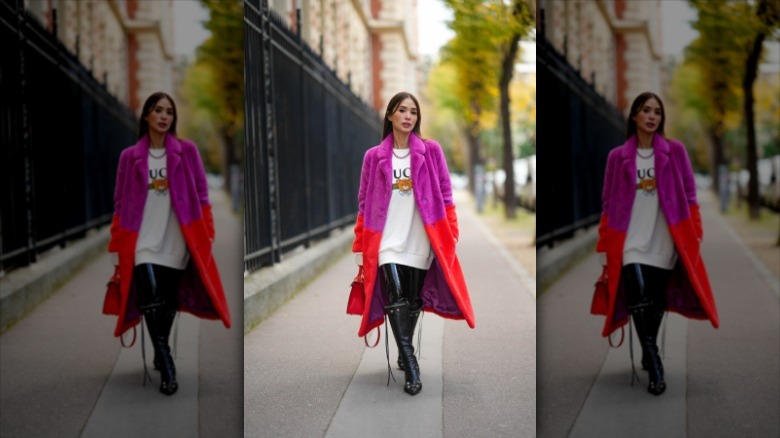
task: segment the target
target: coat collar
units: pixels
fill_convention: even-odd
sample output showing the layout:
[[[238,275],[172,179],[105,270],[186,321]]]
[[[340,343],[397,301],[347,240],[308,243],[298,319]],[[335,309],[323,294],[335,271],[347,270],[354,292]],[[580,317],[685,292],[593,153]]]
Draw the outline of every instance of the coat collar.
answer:
[[[378,157],[379,159],[379,166],[385,175],[386,185],[392,186],[392,162],[394,137],[390,132],[382,141],[379,145]],[[419,172],[425,161],[425,156],[426,148],[424,143],[415,133],[411,133],[409,139],[409,147],[411,156],[410,161],[412,173],[412,180],[416,179]]]
[[[392,132],[384,138],[380,144],[380,154],[382,158],[387,159],[391,158],[393,148],[394,138]],[[424,142],[414,133],[412,132],[409,137],[409,147],[412,153],[424,155],[426,150]]]
[[[174,136],[170,134],[166,134],[164,142],[166,150],[166,154],[170,155],[181,156],[182,147],[180,141]],[[134,156],[138,159],[146,157],[149,154],[150,144],[149,134],[146,134],[138,140],[134,147]]]
[[[656,173],[662,172],[669,161],[670,146],[667,140],[656,132],[653,137],[654,161]],[[637,135],[633,134],[623,145],[621,157],[624,165],[622,166],[629,176],[633,177],[636,172],[636,163],[635,159],[637,154],[638,144]]]
[[[167,134],[164,141],[166,152],[166,165],[168,169],[169,176],[176,172],[181,161],[182,147],[181,142],[173,135]],[[150,147],[149,145],[150,139],[147,133],[133,146],[133,156],[138,164],[136,167],[141,178],[146,178],[148,171],[148,160],[145,159],[148,157]]]

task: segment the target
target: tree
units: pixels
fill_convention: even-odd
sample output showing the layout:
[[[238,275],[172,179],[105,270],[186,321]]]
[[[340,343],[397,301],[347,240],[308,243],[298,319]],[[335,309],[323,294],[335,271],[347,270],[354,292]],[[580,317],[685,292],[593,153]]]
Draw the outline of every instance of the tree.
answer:
[[[720,0],[688,0],[698,11],[698,19],[693,25],[701,34],[690,50],[691,59],[698,63],[704,72],[709,73],[705,77],[705,86],[712,86],[711,100],[716,112],[734,104],[741,96],[746,140],[746,165],[750,174],[748,189],[749,215],[753,219],[758,218],[759,210],[757,163],[758,158],[755,129],[754,94],[753,90],[764,40],[780,29],[780,5],[777,0],[738,1]],[[723,134],[721,118],[716,118],[713,128],[716,160],[720,159],[725,162],[722,152]],[[717,165],[713,171],[717,182]],[[740,88],[734,92],[735,83]]]
[[[506,1],[500,0],[446,0],[447,5],[453,9],[454,19],[450,24],[456,35],[445,48],[445,58],[454,64],[460,80],[459,85],[454,91],[464,105],[464,113],[467,120],[466,134],[469,141],[469,168],[470,186],[473,192],[473,167],[482,163],[479,144],[479,118],[484,109],[494,107],[495,95],[499,94],[503,147],[503,165],[506,176],[504,201],[506,218],[515,218],[515,205],[513,169],[513,149],[511,139],[511,129],[509,87],[521,37],[527,34],[533,19],[532,10],[525,1],[519,0]]]
[[[686,58],[700,67],[701,79],[697,90],[704,100],[706,105],[705,114],[708,130],[713,146],[711,170],[713,177],[713,189],[718,194],[720,187],[719,174],[721,165],[727,165],[729,160],[724,144],[725,120],[728,113],[738,107],[740,94],[738,81],[742,74],[743,64],[740,54],[744,46],[745,36],[749,31],[747,21],[735,3],[727,0],[689,0],[690,4],[698,11],[698,18],[692,25],[699,33],[699,37],[688,47]]]
[[[490,39],[491,31],[489,24],[485,19],[487,14],[485,2],[478,0],[444,0],[453,11],[454,19],[449,25],[455,32],[455,36],[443,49],[443,61],[454,66],[458,79],[455,87],[452,91],[461,103],[462,113],[465,122],[464,131],[468,146],[468,163],[467,170],[470,191],[474,194],[474,167],[483,163],[479,138],[481,130],[480,119],[484,110],[492,107],[497,91],[494,71],[490,66],[499,66],[498,54]]]
[[[223,142],[224,150],[223,162],[226,173],[226,190],[230,191],[232,187],[231,169],[243,161],[244,86],[244,45],[243,0],[199,0],[209,11],[209,20],[203,24],[212,34],[198,49],[197,63],[212,70],[212,80],[204,91],[216,105],[211,107],[213,120]]]
[[[754,19],[751,27],[754,31],[753,38],[747,42],[748,55],[746,61],[742,85],[744,96],[744,110],[747,133],[747,161],[750,178],[748,185],[748,195],[749,215],[751,219],[758,219],[760,210],[758,187],[758,179],[757,162],[758,158],[755,129],[754,101],[753,86],[757,76],[759,61],[765,38],[780,27],[780,6],[777,1],[759,0],[754,14],[750,14]]]
[[[501,50],[501,73],[499,81],[500,99],[500,112],[502,124],[503,144],[503,165],[506,176],[505,183],[505,214],[508,219],[516,218],[516,202],[513,167],[513,150],[512,146],[509,108],[510,104],[509,87],[513,72],[521,36],[525,33],[530,25],[532,15],[528,9],[526,3],[520,0],[513,0],[511,8],[511,17],[498,19],[506,25],[498,28],[505,34],[497,36],[502,43],[500,46]],[[507,11],[503,6],[498,8],[497,12],[504,15]]]

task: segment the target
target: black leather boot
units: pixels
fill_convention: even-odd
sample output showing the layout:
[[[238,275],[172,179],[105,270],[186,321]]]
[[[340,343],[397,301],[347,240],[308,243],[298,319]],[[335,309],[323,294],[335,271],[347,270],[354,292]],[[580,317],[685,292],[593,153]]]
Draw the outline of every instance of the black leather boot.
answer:
[[[149,331],[155,354],[156,367],[159,367],[161,374],[160,392],[167,395],[172,395],[177,391],[178,387],[174,362],[170,354],[170,348],[165,335],[164,328],[169,318],[168,313],[161,305],[155,307],[147,308],[143,310],[145,320]]]
[[[386,307],[385,307],[397,346],[405,375],[405,382],[404,391],[411,395],[415,395],[421,391],[422,387],[417,359],[414,355],[413,338],[413,332],[414,328],[411,316],[409,310],[409,303],[403,299]]]
[[[623,271],[626,276],[628,291],[629,310],[635,325],[642,350],[642,368],[648,371],[649,377],[648,392],[658,396],[666,390],[663,366],[658,352],[657,341],[657,336],[664,310],[664,296],[668,275],[668,271],[653,267],[636,264],[625,265]]]
[[[168,343],[169,334],[175,312],[167,304],[163,294],[173,294],[177,286],[177,270],[151,264],[142,264],[135,267],[134,278],[137,282],[139,305],[144,317],[154,349],[154,361],[155,368],[161,371],[161,380],[160,391],[167,395],[171,395],[177,391],[178,387],[175,368]]]
[[[170,334],[173,323],[176,315],[176,311],[167,309],[163,311],[161,331],[161,335],[164,336],[166,346],[170,346]],[[154,354],[153,365],[155,370],[160,371],[162,367],[162,362],[156,348]]]
[[[419,309],[415,311],[413,310],[410,311],[411,327],[412,338],[418,321],[420,314],[420,310]],[[399,349],[399,353],[397,361],[397,365],[399,370],[404,370],[404,362],[401,355]]]
[[[650,310],[647,317],[649,326],[648,329],[648,336],[653,345],[655,345],[657,351],[657,338],[660,326],[663,320],[664,310]],[[642,352],[641,366],[644,371],[649,370],[650,364],[650,360],[643,347]],[[662,366],[660,371],[663,371]]]

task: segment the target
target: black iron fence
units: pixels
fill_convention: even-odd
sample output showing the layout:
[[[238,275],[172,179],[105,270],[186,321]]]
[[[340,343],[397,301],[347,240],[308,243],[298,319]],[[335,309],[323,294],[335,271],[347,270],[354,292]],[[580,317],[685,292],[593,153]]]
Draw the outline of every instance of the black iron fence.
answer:
[[[4,1],[0,2],[0,169],[0,272],[34,262],[41,252],[83,235],[87,230],[110,223],[113,210],[113,190],[118,158],[122,148],[134,142],[135,121],[132,113],[113,97],[59,41],[23,9],[23,1]]]
[[[548,245],[552,246],[556,240],[568,238],[578,229],[598,223],[601,211],[601,194],[607,155],[611,149],[625,142],[625,122],[619,111],[596,92],[565,59],[543,37],[543,31],[537,41],[537,186],[537,247]]]
[[[329,234],[332,230],[351,225],[355,219],[362,157],[367,148],[379,142],[381,121],[373,110],[352,92],[301,39],[300,32],[291,32],[264,0],[245,0],[245,106],[246,110],[245,175],[245,270],[250,271],[279,262],[285,253],[300,246],[308,247],[312,240]]]

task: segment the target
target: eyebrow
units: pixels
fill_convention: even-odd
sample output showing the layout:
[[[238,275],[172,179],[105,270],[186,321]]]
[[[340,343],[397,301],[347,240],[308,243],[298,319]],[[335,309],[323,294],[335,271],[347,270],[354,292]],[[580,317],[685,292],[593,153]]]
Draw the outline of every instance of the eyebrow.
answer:
[[[398,110],[405,109],[410,109],[403,105],[400,105],[398,108]],[[411,108],[411,110],[417,111],[417,109],[418,108],[415,107]]]

